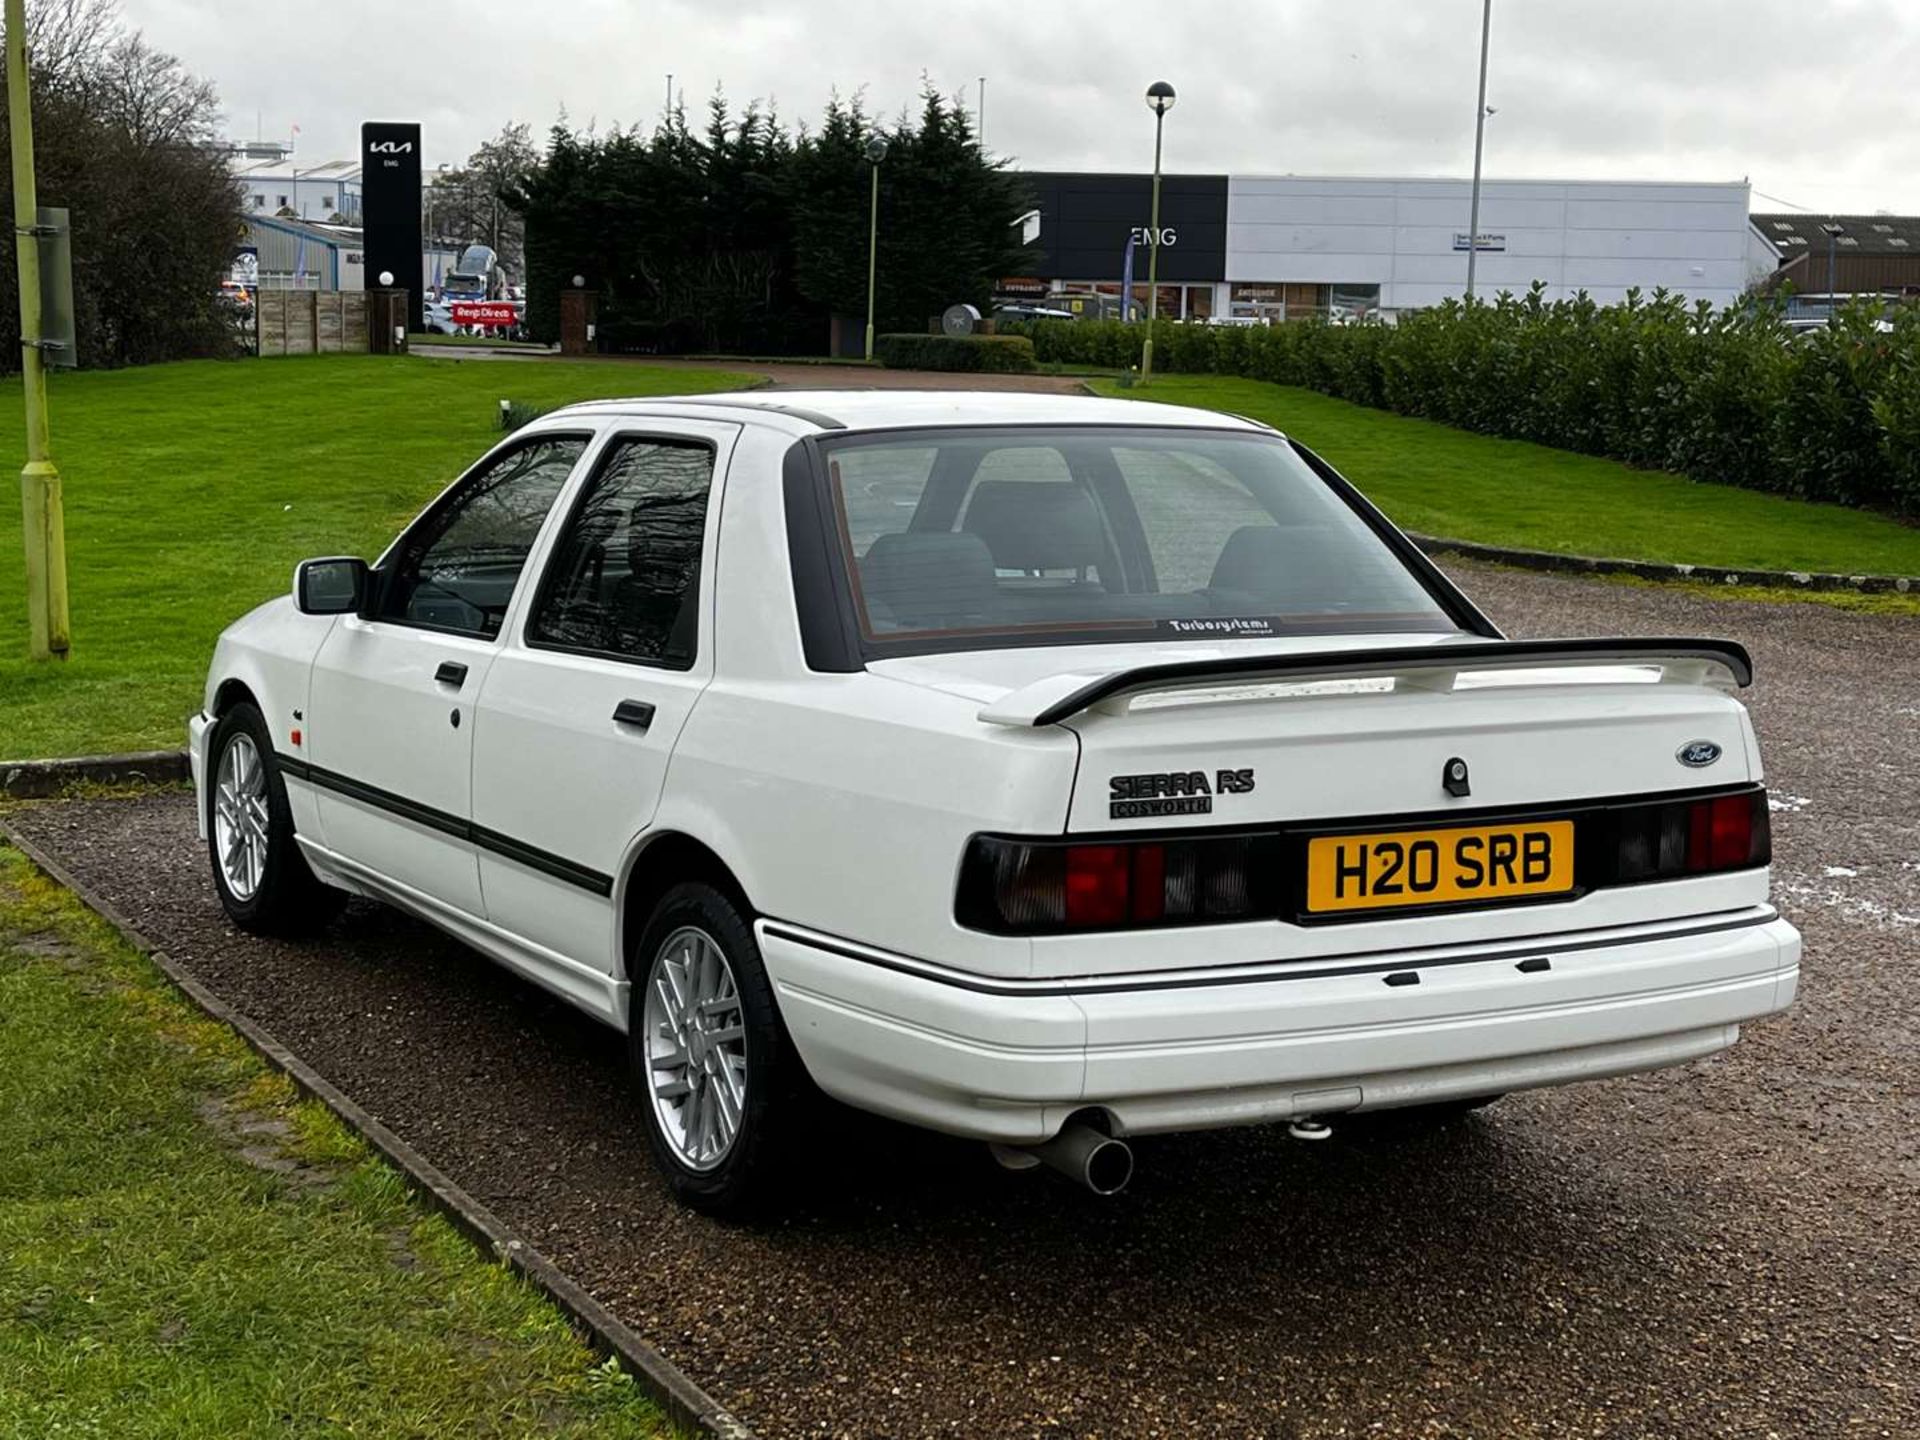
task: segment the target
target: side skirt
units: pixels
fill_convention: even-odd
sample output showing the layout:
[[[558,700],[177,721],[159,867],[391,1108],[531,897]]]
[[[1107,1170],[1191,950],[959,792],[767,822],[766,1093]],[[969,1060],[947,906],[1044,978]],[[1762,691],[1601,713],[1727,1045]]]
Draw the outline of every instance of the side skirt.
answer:
[[[629,983],[530,942],[490,922],[450,906],[411,887],[402,885],[301,835],[295,836],[313,868],[322,878],[352,892],[378,898],[432,925],[623,1033],[627,1028]]]

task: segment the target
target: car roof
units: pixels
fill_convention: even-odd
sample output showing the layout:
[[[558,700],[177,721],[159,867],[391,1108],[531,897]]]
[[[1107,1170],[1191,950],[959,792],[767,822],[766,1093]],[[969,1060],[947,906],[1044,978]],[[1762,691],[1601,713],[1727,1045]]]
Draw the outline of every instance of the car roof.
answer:
[[[1184,406],[1098,397],[1006,391],[932,390],[803,390],[769,389],[684,396],[641,397],[579,402],[542,418],[550,423],[571,416],[673,416],[767,423],[796,434],[857,430],[954,426],[1097,425],[1208,428],[1269,432],[1271,427],[1224,413]]]

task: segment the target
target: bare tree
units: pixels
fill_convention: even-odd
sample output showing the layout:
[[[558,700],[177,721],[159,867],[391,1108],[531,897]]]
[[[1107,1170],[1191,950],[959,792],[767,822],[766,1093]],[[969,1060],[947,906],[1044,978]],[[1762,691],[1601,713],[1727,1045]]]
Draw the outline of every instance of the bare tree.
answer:
[[[231,266],[241,231],[238,188],[219,149],[210,145],[219,113],[213,88],[121,24],[114,0],[33,0],[30,14],[36,160],[41,201],[71,209],[76,318],[82,364],[116,365],[216,353],[231,345],[218,309],[218,287]],[[3,305],[0,318],[0,364],[17,355],[17,314]],[[13,270],[10,226],[0,238],[0,274]],[[0,196],[7,196],[11,179],[0,170]],[[5,141],[4,114],[0,112],[0,143]]]
[[[473,153],[461,167],[434,175],[425,200],[432,237],[457,245],[483,243],[494,249],[504,270],[517,279],[524,275],[524,227],[521,216],[509,202],[541,162],[526,124],[512,122]]]

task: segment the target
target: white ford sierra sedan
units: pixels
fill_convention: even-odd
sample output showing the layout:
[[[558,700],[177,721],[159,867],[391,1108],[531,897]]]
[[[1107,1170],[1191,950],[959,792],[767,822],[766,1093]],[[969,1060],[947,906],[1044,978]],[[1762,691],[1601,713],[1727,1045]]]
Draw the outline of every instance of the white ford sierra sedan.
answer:
[[[1753,729],[1734,692],[1752,677],[1740,646],[1710,639],[1509,640],[1354,488],[1299,442],[1241,418],[1146,403],[1014,394],[769,392],[572,405],[510,435],[434,501],[377,562],[320,558],[220,638],[190,745],[215,887],[236,924],[281,934],[325,921],[346,893],[376,897],[432,923],[626,1034],[654,1153],[678,1196],[709,1211],[739,1211],[775,1190],[779,1160],[807,1144],[813,1093],[992,1145],[1008,1165],[1052,1164],[1105,1193],[1126,1183],[1138,1134],[1283,1121],[1317,1139],[1334,1116],[1398,1106],[1443,1118],[1517,1090],[1677,1065],[1731,1046],[1742,1022],[1785,1009],[1796,992],[1801,940],[1769,903],[1769,811]]]

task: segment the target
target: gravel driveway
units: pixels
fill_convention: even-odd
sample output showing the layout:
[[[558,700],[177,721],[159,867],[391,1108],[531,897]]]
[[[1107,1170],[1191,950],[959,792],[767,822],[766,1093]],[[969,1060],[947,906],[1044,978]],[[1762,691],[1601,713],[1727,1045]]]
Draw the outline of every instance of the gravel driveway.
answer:
[[[570,1271],[764,1436],[1915,1436],[1920,1418],[1920,624],[1801,605],[1766,606],[1456,566],[1468,587],[1513,634],[1708,632],[1739,637],[1756,652],[1755,714],[1769,755],[1780,904],[1807,934],[1801,1005],[1720,1058],[1649,1077],[1518,1096],[1443,1134],[1351,1121],[1317,1147],[1265,1130],[1148,1140],[1130,1193],[1102,1204],[1045,1175],[1000,1173],[978,1148],[853,1119],[824,1134],[796,1216],[773,1228],[732,1231],[674,1208],[654,1178],[613,1037],[432,932],[376,907],[356,904],[322,943],[271,945],[232,932],[214,901],[183,796],[34,807],[12,817],[210,985],[336,1082]]]

